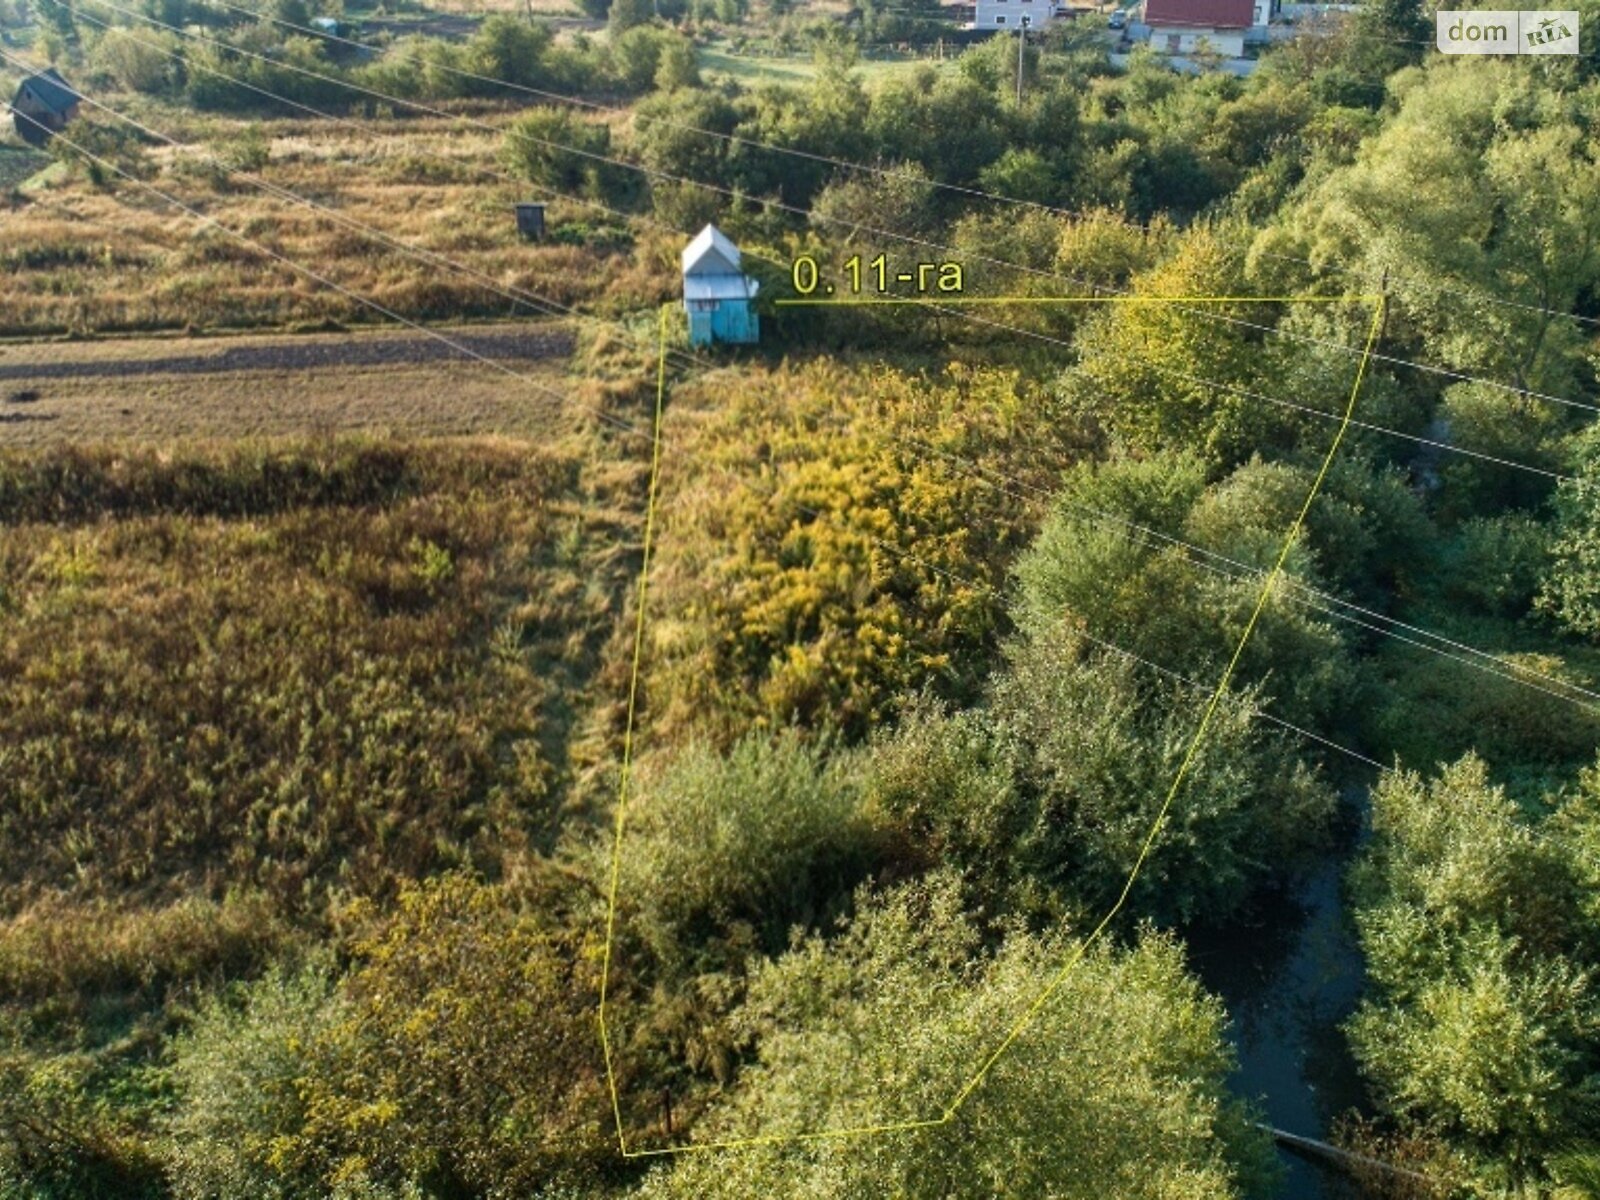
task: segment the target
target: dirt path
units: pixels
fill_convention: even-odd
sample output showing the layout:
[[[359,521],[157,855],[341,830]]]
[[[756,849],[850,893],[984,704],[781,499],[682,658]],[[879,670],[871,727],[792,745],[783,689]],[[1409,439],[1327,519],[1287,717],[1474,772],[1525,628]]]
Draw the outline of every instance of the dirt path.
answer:
[[[303,335],[298,337],[210,339],[211,345],[197,351],[195,341],[138,342],[141,353],[117,356],[117,343],[50,343],[45,346],[13,345],[0,350],[0,380],[11,381],[114,377],[220,374],[257,370],[300,370],[455,362],[472,363],[475,355],[494,360],[537,360],[566,357],[574,345],[570,331],[516,327],[481,331],[449,331],[444,334],[470,354],[424,334]]]
[[[82,342],[0,344],[0,449],[80,442],[281,436],[317,431],[383,431],[418,436],[489,434],[539,438],[572,424],[576,414],[563,402],[573,386],[565,363],[574,343],[570,331],[562,326],[523,324],[448,330],[448,337],[487,363],[422,334],[404,331],[343,334],[242,336],[229,338],[151,338]]]

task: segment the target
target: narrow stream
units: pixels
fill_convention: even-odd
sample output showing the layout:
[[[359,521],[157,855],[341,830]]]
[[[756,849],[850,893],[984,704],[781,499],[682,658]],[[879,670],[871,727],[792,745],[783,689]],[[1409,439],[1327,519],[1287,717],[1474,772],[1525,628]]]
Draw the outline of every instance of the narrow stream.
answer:
[[[1191,959],[1203,983],[1226,1001],[1239,1065],[1231,1084],[1237,1094],[1257,1102],[1268,1125],[1306,1137],[1326,1140],[1332,1120],[1349,1109],[1363,1107],[1362,1085],[1339,1028],[1358,1000],[1364,964],[1343,907],[1342,879],[1359,839],[1367,795],[1360,789],[1346,794],[1337,844],[1316,869],[1291,887],[1260,897],[1241,921],[1225,929],[1190,935]],[[1282,1150],[1278,1151],[1288,1173],[1281,1194],[1293,1200],[1344,1200],[1354,1194],[1342,1175]]]

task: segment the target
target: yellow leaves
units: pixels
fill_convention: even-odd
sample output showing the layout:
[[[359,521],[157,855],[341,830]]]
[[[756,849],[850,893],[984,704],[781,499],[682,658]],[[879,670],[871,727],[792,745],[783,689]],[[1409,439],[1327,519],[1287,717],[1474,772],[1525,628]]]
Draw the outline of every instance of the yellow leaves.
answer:
[[[320,1034],[308,1057],[319,1065],[300,1080],[306,1116],[299,1152],[322,1162],[321,1172],[331,1185],[364,1175],[397,1177],[447,1162],[462,1178],[483,1183],[529,1170],[559,1141],[588,1136],[596,1096],[592,1036],[594,956],[577,935],[548,930],[536,914],[523,913],[509,891],[450,874],[404,890],[386,916],[364,911],[372,926],[352,942],[357,964],[342,983],[338,1018]]]
[[[1000,609],[993,587],[1030,524],[1029,492],[986,482],[958,457],[1044,487],[1067,457],[1046,403],[1023,392],[1015,373],[961,365],[932,377],[824,363],[717,379],[715,388],[679,395],[677,412],[690,426],[673,451],[687,463],[715,463],[720,470],[676,477],[669,463],[668,523],[660,548],[656,617],[666,625],[655,694],[667,696],[667,727],[683,722],[714,728],[756,719],[775,724],[814,718],[858,731],[886,716],[902,695],[929,684],[958,691],[975,674],[977,653],[994,633]]]

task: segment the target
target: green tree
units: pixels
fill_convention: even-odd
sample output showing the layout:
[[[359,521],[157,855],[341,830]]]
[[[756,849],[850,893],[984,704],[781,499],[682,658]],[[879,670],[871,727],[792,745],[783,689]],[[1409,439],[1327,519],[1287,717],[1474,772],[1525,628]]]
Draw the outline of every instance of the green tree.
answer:
[[[1451,444],[1502,461],[1490,462],[1478,457],[1443,454],[1436,470],[1442,485],[1439,506],[1445,516],[1493,515],[1509,509],[1533,509],[1547,499],[1552,488],[1551,474],[1559,474],[1561,451],[1559,440],[1570,426],[1570,417],[1564,406],[1523,397],[1485,383],[1458,383],[1445,389],[1435,430],[1445,432]],[[1506,466],[1505,462],[1523,464],[1533,471]]]
[[[106,77],[121,89],[154,94],[171,90],[175,84],[173,51],[178,47],[177,37],[146,29],[135,33],[120,29],[112,29],[105,32],[96,42],[90,56],[91,68]]]
[[[1078,1200],[1113,1195],[1131,1200],[1219,1200],[1239,1196],[1267,1178],[1265,1138],[1248,1128],[1223,1083],[1232,1064],[1222,1034],[1224,1011],[1186,975],[1177,944],[1151,934],[1130,951],[1093,950],[1064,977],[1034,1019],[948,1124],[860,1143],[842,1139],[779,1143],[724,1157],[686,1155],[646,1178],[644,1198],[803,1195],[818,1198],[909,1195],[1034,1197]],[[1072,950],[1071,939],[1013,935],[993,954],[982,953],[978,934],[946,881],[934,880],[874,900],[837,939],[811,938],[757,975],[743,1019],[761,1055],[728,1103],[706,1120],[703,1137],[770,1136],[937,1117],[1014,1022],[1045,989]]]
[[[1571,688],[1587,686],[1587,680],[1559,657],[1550,653],[1508,652],[1497,656],[1496,673],[1399,642],[1385,649],[1374,664],[1381,683],[1380,700],[1365,713],[1365,738],[1376,751],[1416,768],[1431,769],[1471,751],[1483,756],[1497,778],[1523,798],[1534,799],[1587,762],[1600,737],[1600,713],[1591,705],[1573,702]]]
[[[702,88],[683,88],[667,93],[652,94],[635,106],[632,140],[640,161],[657,174],[651,178],[652,193],[658,196],[688,194],[716,207],[726,202],[718,189],[730,186],[728,135],[733,134],[738,114],[729,100],[718,91]],[[710,136],[701,130],[724,136]]]
[[[613,70],[621,87],[630,92],[643,92],[651,87],[660,68],[664,48],[674,35],[660,27],[642,23],[630,26],[619,34],[614,33],[609,41]]]
[[[1388,280],[1393,334],[1415,343],[1428,358],[1450,368],[1543,392],[1564,394],[1581,379],[1583,335],[1567,314],[1600,276],[1600,168],[1584,130],[1583,104],[1512,61],[1441,62],[1401,92],[1399,111],[1362,145],[1355,163],[1327,174],[1290,216],[1296,231],[1292,246],[1280,244],[1276,252],[1298,254],[1341,267],[1372,283]]]
[[[540,106],[530,109],[508,127],[501,155],[507,168],[549,190],[618,202],[628,184],[622,169],[605,160],[612,158],[609,126],[583,120],[566,107]]]
[[[1569,848],[1536,836],[1501,789],[1490,786],[1483,763],[1467,757],[1429,781],[1409,773],[1387,775],[1373,794],[1373,838],[1351,875],[1356,916],[1373,991],[1348,1027],[1355,1054],[1387,1107],[1402,1118],[1442,1131],[1471,1153],[1487,1185],[1508,1188],[1531,1185],[1544,1178],[1546,1161],[1572,1149],[1600,1099],[1600,997],[1595,990],[1595,938],[1585,920],[1582,884]]]
[[[172,1145],[167,1164],[180,1200],[210,1200],[214,1197],[251,1195],[266,1200],[285,1200],[314,1191],[316,1181],[306,1173],[286,1170],[281,1151],[299,1135],[307,1116],[300,1083],[322,1065],[312,1059],[313,1048],[340,1014],[328,969],[318,964],[295,970],[279,967],[255,982],[203,1000],[189,1029],[173,1043],[172,1077],[178,1103],[170,1122]]]
[[[607,25],[610,35],[615,38],[632,28],[648,23],[653,15],[651,0],[611,0],[607,16]]]
[[[1432,41],[1434,31],[1417,0],[1362,0],[1356,12],[1352,38],[1357,52],[1353,64],[1358,73],[1381,77],[1420,61],[1428,44]]]
[[[879,241],[871,231],[882,229],[891,218],[894,230],[913,234],[931,232],[935,219],[934,190],[928,182],[926,172],[918,165],[886,164],[881,172],[853,172],[841,175],[819,192],[811,208],[811,221],[829,241],[842,238],[864,245]]]
[[[1047,633],[1065,620],[1081,621],[1088,632],[1194,679],[1215,680],[1229,663],[1314,476],[1305,469],[1250,463],[1209,491],[1203,490],[1204,468],[1197,458],[1166,453],[1146,460],[1114,460],[1096,469],[1083,465],[1069,473],[1056,504],[1016,570],[1021,585],[1016,622],[1029,633]],[[1341,630],[1286,584],[1324,585],[1318,557],[1360,550],[1338,540],[1363,531],[1358,517],[1335,501],[1317,507],[1317,520],[1302,531],[1285,562],[1286,579],[1273,589],[1238,662],[1235,683],[1259,685],[1272,711],[1292,721],[1328,730],[1349,707],[1356,681]]]
[[[1016,39],[1009,35],[989,37],[960,56],[957,66],[960,73],[978,84],[994,98],[1014,98],[1016,89],[1017,53]],[[1023,81],[1025,91],[1036,77],[1040,60],[1040,48],[1030,43],[1023,52]]]
[[[664,91],[698,87],[701,83],[697,53],[693,42],[680,34],[672,33],[665,37],[661,45],[660,57],[653,81],[657,89]]]
[[[1020,646],[983,710],[957,714],[919,712],[880,747],[874,761],[873,802],[903,829],[902,840],[932,861],[962,866],[986,906],[1060,918],[1103,912],[1116,899],[1134,868],[1193,738],[1201,695],[1139,675],[1139,665],[1085,644],[1067,629]],[[1292,745],[1252,724],[1254,697],[1247,693],[1227,699],[1215,713],[1128,900],[1128,917],[1180,923],[1224,919],[1274,870],[1287,870],[1319,846],[1335,801],[1331,792],[1297,761]]]
[[[1009,198],[1041,204],[1058,204],[1062,199],[1062,185],[1055,167],[1044,155],[1034,150],[1011,147],[979,173],[979,183],[984,189]]]
[[[486,19],[464,48],[464,69],[488,79],[527,87],[545,83],[544,60],[553,38],[548,26],[521,21],[504,14],[493,14]],[[483,86],[491,93],[503,93],[509,89],[490,84]]]
[[[78,33],[70,0],[30,0],[40,24],[66,42],[74,42],[78,40]]]
[[[1010,139],[1009,114],[996,105],[994,95],[983,83],[964,73],[924,71],[891,77],[873,93],[866,128],[869,140],[885,158],[919,162],[936,181],[969,185],[975,182],[980,172],[1001,155]]]
[[[815,51],[816,73],[813,83],[805,89],[762,87],[749,99],[754,111],[740,120],[738,132],[743,140],[730,151],[740,186],[753,194],[777,195],[787,203],[802,206],[810,204],[833,170],[828,158],[859,162],[884,152],[873,147],[864,134],[869,101],[859,77],[853,46],[847,54],[830,42],[822,42]],[[803,152],[815,159],[780,152],[776,147]],[[843,178],[865,179],[859,172]]]
[[[1127,222],[1107,208],[1091,209],[1062,225],[1054,263],[1061,273],[1080,283],[1121,289],[1134,275],[1153,268],[1165,242],[1172,237],[1171,227],[1164,221],[1153,222],[1147,230]]]
[[[1081,339],[1081,363],[1062,381],[1071,401],[1126,446],[1143,451],[1181,449],[1197,452],[1216,463],[1237,463],[1256,445],[1270,442],[1283,420],[1278,410],[1251,397],[1260,355],[1258,343],[1240,322],[1271,323],[1262,307],[1240,302],[1161,302],[1162,297],[1247,295],[1237,254],[1212,230],[1199,226],[1185,235],[1166,262],[1133,278],[1133,292],[1158,302],[1112,306],[1086,323]]]
[[[1600,641],[1600,437],[1592,433],[1581,443],[1577,469],[1573,476],[1560,484],[1556,493],[1553,557],[1541,587],[1538,604],[1575,634]]]
[[[1451,559],[1451,575],[1447,586],[1452,597],[1484,612],[1503,617],[1517,618],[1528,614],[1551,560],[1552,532],[1545,524],[1523,514],[1513,513],[1499,517],[1466,521],[1458,532]]]
[[[754,930],[756,944],[773,953],[785,946],[792,926],[816,926],[831,918],[882,853],[881,838],[863,804],[857,764],[852,756],[831,757],[826,747],[807,746],[793,730],[772,739],[756,734],[741,740],[725,757],[702,744],[688,747],[657,773],[641,775],[629,815],[619,894],[657,958],[670,968],[683,969],[709,941],[726,938],[736,924]]]

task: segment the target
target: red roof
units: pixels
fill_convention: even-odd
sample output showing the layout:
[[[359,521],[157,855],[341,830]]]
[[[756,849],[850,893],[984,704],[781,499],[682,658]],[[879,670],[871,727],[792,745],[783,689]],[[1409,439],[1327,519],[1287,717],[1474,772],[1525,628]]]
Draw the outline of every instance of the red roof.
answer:
[[[1187,26],[1222,29],[1245,29],[1253,26],[1254,0],[1146,0],[1145,25]]]

